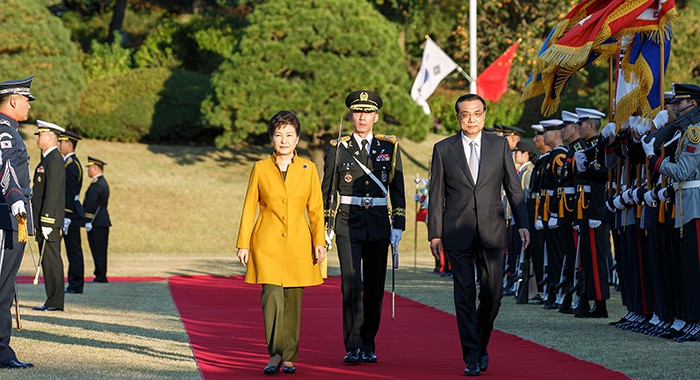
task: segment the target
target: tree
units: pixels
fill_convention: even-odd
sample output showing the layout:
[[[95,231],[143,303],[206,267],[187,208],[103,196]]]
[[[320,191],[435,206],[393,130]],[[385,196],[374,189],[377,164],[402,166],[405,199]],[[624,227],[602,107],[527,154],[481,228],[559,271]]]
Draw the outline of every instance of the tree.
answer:
[[[237,143],[265,133],[267,120],[279,109],[294,110],[300,118],[303,134],[309,135],[313,159],[318,162],[328,139],[337,134],[339,120],[348,113],[343,103],[345,96],[353,90],[362,89],[374,90],[382,96],[385,104],[381,111],[382,121],[377,127],[377,132],[394,133],[414,139],[424,139],[432,122],[411,99],[409,93],[411,78],[406,69],[405,56],[399,47],[398,31],[365,1],[328,0],[324,1],[296,0],[281,0],[258,5],[250,17],[237,52],[212,75],[213,95],[203,102],[201,110],[206,124],[216,126],[224,130],[217,140],[219,146]]]
[[[24,78],[34,74],[36,78],[32,86],[32,93],[38,100],[32,103],[30,117],[43,119],[66,127],[77,106],[77,98],[85,87],[84,73],[80,64],[77,47],[70,39],[70,33],[62,24],[60,19],[53,16],[45,6],[33,0],[5,0],[0,3],[0,23],[3,27],[3,37],[0,41],[0,72],[4,80]]]
[[[114,33],[122,33],[122,25],[123,25],[126,12],[127,4],[127,0],[116,0],[114,6],[113,11],[113,15],[109,26],[109,30],[107,38],[107,42],[111,44],[114,42]]]

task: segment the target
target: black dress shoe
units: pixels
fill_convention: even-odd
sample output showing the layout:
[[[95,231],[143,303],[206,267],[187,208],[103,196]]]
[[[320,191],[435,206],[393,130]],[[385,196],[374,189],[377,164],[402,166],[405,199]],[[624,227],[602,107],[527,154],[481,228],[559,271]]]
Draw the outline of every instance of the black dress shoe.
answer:
[[[14,368],[19,369],[25,368],[29,368],[33,367],[33,363],[22,362],[15,358],[2,362],[0,362],[0,368],[6,368],[10,369]]]
[[[361,356],[361,358],[362,362],[369,363],[376,363],[377,361],[377,356],[371,351],[367,350],[363,350]]]
[[[264,369],[264,374],[269,375],[275,374],[279,373],[282,362],[282,359],[280,355],[273,355]]]
[[[82,294],[83,292],[82,290],[66,289],[64,291],[65,294]]]
[[[487,354],[480,356],[480,370],[481,372],[485,372],[487,370],[489,363],[489,355]]]
[[[286,374],[293,374],[297,371],[296,370],[295,366],[289,366],[283,365],[282,368],[282,372]]]
[[[362,350],[358,348],[356,349],[352,349],[347,352],[343,360],[344,363],[352,364],[356,364],[360,362],[361,351]]]
[[[469,376],[479,376],[480,374],[480,367],[478,363],[474,362],[469,362],[464,370],[464,375]]]
[[[106,278],[96,278],[92,280],[92,283],[108,283],[108,279]]]
[[[33,307],[33,310],[40,311],[64,311],[64,308],[50,307],[45,306],[47,305],[40,305],[42,306],[37,306]]]

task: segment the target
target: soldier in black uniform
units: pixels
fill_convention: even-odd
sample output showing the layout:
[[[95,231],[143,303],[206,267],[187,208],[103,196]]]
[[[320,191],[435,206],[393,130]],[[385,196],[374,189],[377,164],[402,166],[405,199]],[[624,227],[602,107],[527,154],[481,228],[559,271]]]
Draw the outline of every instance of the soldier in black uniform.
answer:
[[[84,262],[80,231],[80,226],[85,216],[79,197],[83,180],[83,169],[75,152],[80,136],[74,132],[67,130],[59,136],[59,149],[64,157],[66,176],[65,207],[65,213],[63,239],[69,264],[68,271],[68,285],[64,293],[83,294],[84,276]]]
[[[46,311],[62,311],[64,307],[63,264],[60,252],[61,233],[64,219],[65,183],[65,171],[62,157],[58,149],[58,137],[65,129],[55,124],[37,120],[37,144],[42,152],[42,158],[35,170],[33,181],[33,198],[32,211],[38,222],[36,228],[36,236],[39,248],[47,298],[44,305],[34,307],[33,310]]]
[[[31,194],[29,168],[29,158],[26,147],[18,132],[19,122],[27,120],[30,107],[29,101],[35,100],[29,90],[34,77],[22,79],[0,83],[0,175],[2,175],[1,190],[3,196],[0,201],[0,368],[24,368],[33,367],[32,363],[20,362],[10,345],[12,323],[11,306],[16,294],[16,276],[22,260],[27,239],[26,234],[35,234],[29,201]],[[21,230],[24,235],[20,243],[18,234]]]
[[[344,358],[344,363],[376,362],[375,348],[375,337],[379,328],[387,264],[387,255],[389,244],[398,245],[405,227],[405,205],[404,182],[397,138],[391,135],[373,134],[373,127],[378,119],[378,111],[383,104],[378,94],[368,91],[355,91],[346,96],[345,103],[350,110],[350,119],[353,125],[353,134],[332,141],[325,157],[322,187],[328,231],[335,231],[342,279],[344,344],[347,352]],[[333,232],[329,232],[327,237],[332,238]],[[391,215],[389,211],[389,199],[391,204]]]
[[[108,204],[110,192],[107,182],[103,175],[103,169],[106,163],[99,159],[88,156],[88,174],[91,178],[91,182],[85,194],[83,202],[86,220],[85,227],[87,232],[89,244],[93,258],[95,267],[94,272],[95,277],[93,282],[98,283],[107,283],[107,261],[109,230],[111,223],[108,211]]]
[[[544,131],[540,124],[535,124],[530,127],[536,132],[533,138],[535,146],[539,151],[540,155],[536,162],[531,176],[529,185],[530,191],[526,201],[526,205],[530,224],[531,240],[528,251],[532,261],[537,284],[537,290],[539,293],[543,292],[544,268],[545,245],[544,236],[542,231],[544,227],[541,218],[541,211],[544,206],[541,191],[542,180],[544,171],[549,158],[551,147],[545,144],[543,135]],[[534,299],[536,304],[544,303],[544,299],[541,296]]]

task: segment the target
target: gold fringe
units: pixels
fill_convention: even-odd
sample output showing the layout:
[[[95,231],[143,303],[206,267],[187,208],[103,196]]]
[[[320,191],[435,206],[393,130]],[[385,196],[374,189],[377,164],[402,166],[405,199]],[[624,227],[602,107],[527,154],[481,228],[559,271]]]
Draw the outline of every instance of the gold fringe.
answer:
[[[550,197],[549,194],[545,193],[545,202],[544,204],[545,210],[543,213],[543,222],[548,222],[549,218],[550,201]]]
[[[659,223],[665,223],[666,219],[665,220],[665,215],[667,207],[667,202],[663,201],[660,201],[659,204],[659,215],[658,219]]]
[[[536,222],[538,217],[539,210],[540,204],[540,197],[536,196],[538,197],[535,197],[535,201],[534,218],[534,222]]]
[[[20,218],[18,221],[18,242],[28,242],[27,220],[26,218]]]

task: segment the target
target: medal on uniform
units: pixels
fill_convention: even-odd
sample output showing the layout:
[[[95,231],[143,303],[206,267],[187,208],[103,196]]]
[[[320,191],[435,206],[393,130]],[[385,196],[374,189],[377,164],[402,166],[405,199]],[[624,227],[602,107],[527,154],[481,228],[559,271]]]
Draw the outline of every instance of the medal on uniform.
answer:
[[[381,174],[381,181],[383,182],[387,182],[388,180],[387,172],[386,171],[382,171]]]
[[[348,183],[351,183],[353,179],[352,175],[348,173],[344,177],[344,181]]]

